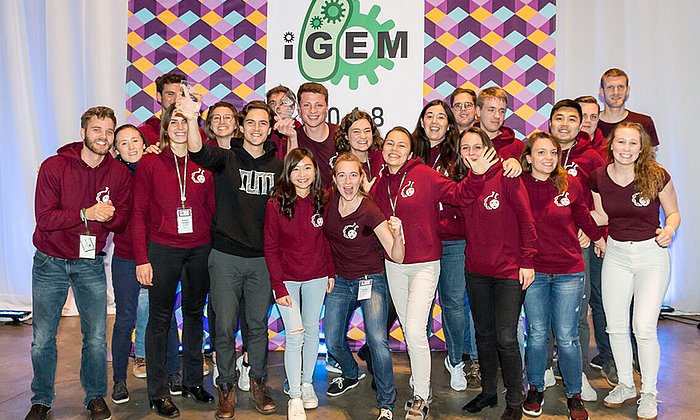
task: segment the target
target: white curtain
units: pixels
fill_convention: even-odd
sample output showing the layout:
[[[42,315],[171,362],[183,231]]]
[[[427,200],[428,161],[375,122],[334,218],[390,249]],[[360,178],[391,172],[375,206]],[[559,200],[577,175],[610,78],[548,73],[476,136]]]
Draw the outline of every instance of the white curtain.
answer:
[[[31,309],[31,269],[34,250],[31,239],[34,228],[34,190],[38,168],[41,162],[64,144],[79,140],[80,116],[88,107],[104,104],[115,109],[119,122],[124,122],[127,18],[127,0],[2,0],[0,4],[0,121],[2,144],[0,157],[0,309]]]
[[[38,165],[61,145],[79,139],[79,116],[91,105],[108,105],[115,109],[120,123],[124,121],[127,14],[127,0],[1,0],[0,5],[0,76],[0,125],[3,129],[0,167],[0,308],[31,308],[31,261],[34,250],[31,241],[34,224],[33,195]],[[629,73],[632,87],[628,108],[654,116],[660,138],[659,160],[672,174],[678,193],[683,220],[672,249],[672,281],[665,301],[679,310],[700,313],[700,260],[696,257],[693,238],[700,236],[700,224],[690,215],[700,207],[700,189],[693,187],[693,163],[697,141],[693,135],[697,99],[700,95],[700,84],[695,75],[700,63],[700,34],[696,31],[700,2],[689,0],[666,2],[650,0],[559,0],[557,6],[556,99],[588,94],[597,96],[599,76],[609,67],[621,67]]]

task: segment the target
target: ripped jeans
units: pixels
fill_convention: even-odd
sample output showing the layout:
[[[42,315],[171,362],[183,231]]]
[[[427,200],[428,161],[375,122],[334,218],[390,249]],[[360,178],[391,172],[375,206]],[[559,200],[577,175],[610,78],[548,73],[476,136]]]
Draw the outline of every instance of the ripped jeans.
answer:
[[[539,391],[544,391],[544,372],[549,367],[547,361],[547,342],[552,325],[556,336],[559,355],[559,365],[563,376],[567,398],[581,392],[582,382],[581,347],[578,328],[580,311],[588,308],[582,308],[582,298],[584,291],[584,272],[569,274],[552,274],[536,273],[534,281],[526,291],[524,305],[527,322],[527,335],[526,360],[528,383]]]

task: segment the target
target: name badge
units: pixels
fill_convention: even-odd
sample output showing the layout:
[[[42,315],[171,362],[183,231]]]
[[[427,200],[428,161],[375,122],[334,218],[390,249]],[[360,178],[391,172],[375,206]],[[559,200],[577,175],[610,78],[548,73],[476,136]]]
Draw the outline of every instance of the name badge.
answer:
[[[373,279],[369,278],[367,279],[360,280],[358,292],[358,300],[365,300],[371,298],[372,289],[372,285]]]
[[[193,225],[192,208],[177,208],[177,226],[178,234],[184,234],[193,233]]]
[[[96,236],[87,234],[81,234],[80,237],[80,241],[79,258],[90,259],[95,259],[96,255]]]

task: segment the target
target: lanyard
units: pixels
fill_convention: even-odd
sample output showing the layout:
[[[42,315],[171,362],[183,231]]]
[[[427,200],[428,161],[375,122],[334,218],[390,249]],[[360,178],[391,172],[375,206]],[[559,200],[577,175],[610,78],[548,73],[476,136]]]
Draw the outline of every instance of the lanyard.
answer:
[[[397,194],[395,199],[392,199],[392,195],[390,189],[390,182],[387,182],[387,190],[389,198],[390,205],[392,210],[392,215],[396,217],[396,207],[402,186],[404,181],[407,174],[407,172],[405,172],[402,177],[401,180]]]
[[[368,169],[369,173],[367,175],[367,179],[370,180],[371,180],[372,174],[371,168],[371,164],[369,156],[369,154],[368,154],[366,162]]]
[[[432,169],[436,169],[436,165],[437,166],[441,156],[441,152],[439,152],[435,160],[432,165]]]
[[[572,149],[576,146],[577,142],[576,140],[573,145],[568,149],[566,154],[566,158],[564,162],[563,167],[566,168],[568,163],[570,153]]]
[[[81,210],[81,219],[84,223],[85,229],[85,233],[86,235],[90,235],[89,229],[88,226],[88,220],[86,214],[86,209],[84,208],[82,209]]]
[[[180,175],[179,167],[177,159],[177,155],[173,152],[174,157],[180,193],[181,204],[183,208],[185,207],[186,195],[187,168],[188,156],[186,153],[184,160],[184,167],[183,176]],[[184,183],[182,178],[183,178],[184,176]]]

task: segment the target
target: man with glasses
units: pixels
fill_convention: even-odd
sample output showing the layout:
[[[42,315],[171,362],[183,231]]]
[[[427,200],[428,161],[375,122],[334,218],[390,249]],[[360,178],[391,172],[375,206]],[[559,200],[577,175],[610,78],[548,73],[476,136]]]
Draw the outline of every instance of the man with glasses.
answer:
[[[476,115],[475,112],[475,107],[477,96],[473,90],[465,88],[456,88],[450,97],[450,105],[454,114],[457,126],[460,133],[469,128],[474,124]]]

